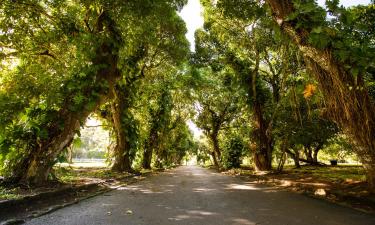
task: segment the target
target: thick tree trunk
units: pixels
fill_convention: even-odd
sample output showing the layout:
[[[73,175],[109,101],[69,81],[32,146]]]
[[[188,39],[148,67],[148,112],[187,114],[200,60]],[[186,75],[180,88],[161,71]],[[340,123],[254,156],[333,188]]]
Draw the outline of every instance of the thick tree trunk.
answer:
[[[27,156],[25,161],[23,161],[23,165],[18,165],[16,169],[15,174],[13,174],[14,181],[31,185],[40,185],[47,181],[48,177],[55,162],[56,157],[67,147],[70,145],[74,137],[76,130],[79,130],[81,117],[78,117],[74,112],[73,114],[69,114],[62,118],[66,119],[65,120],[63,129],[60,134],[55,135],[51,135],[52,131],[50,134],[50,138],[39,143],[37,147],[30,150],[30,152]],[[88,117],[89,113],[83,112],[81,116],[83,120]],[[57,126],[57,122],[52,125],[53,126]]]
[[[253,155],[255,166],[256,171],[267,171],[272,169],[272,154],[273,148],[272,144],[273,140],[272,139],[267,132],[267,124],[263,117],[263,112],[260,104],[255,103],[254,110],[254,121],[255,125],[253,135],[257,144],[253,146],[256,148],[253,151]]]
[[[217,159],[217,157],[215,151],[213,151],[210,153],[213,160],[214,164],[215,167],[219,168],[219,163]]]
[[[261,149],[261,151],[259,152],[255,152],[253,158],[254,156],[255,170],[258,171],[268,171],[272,169],[271,162],[269,159],[269,157],[266,152],[266,151]]]
[[[142,167],[145,169],[151,169],[151,164],[153,152],[154,148],[155,148],[158,137],[156,128],[152,129],[151,130],[149,139],[145,147],[143,154]]]
[[[322,143],[320,143],[312,149],[312,159],[313,165],[320,165],[320,163],[318,161],[318,155],[319,151],[323,148],[324,144]]]
[[[327,104],[329,110],[328,114],[352,139],[354,143],[355,149],[354,149],[361,160],[367,172],[367,179],[371,189],[375,192],[375,111],[375,107],[369,96],[368,92],[361,75],[354,76],[345,69],[344,65],[338,62],[333,56],[334,55],[331,49],[319,49],[309,44],[308,41],[309,31],[305,29],[297,28],[297,23],[294,21],[287,20],[288,15],[296,11],[293,6],[292,0],[266,0],[272,10],[274,18],[281,28],[297,45],[303,54],[308,67],[319,83]]]
[[[144,152],[143,159],[143,168],[150,169],[151,165],[152,155],[154,154],[162,153],[162,141],[165,134],[169,125],[171,109],[170,107],[171,101],[170,97],[170,93],[168,89],[163,89],[159,98],[157,102],[159,107],[156,111],[150,108],[151,112],[150,111],[151,121],[151,127],[149,135]],[[159,154],[158,157],[160,160],[163,156]]]
[[[123,134],[123,130],[119,129],[121,130],[116,131],[118,132],[116,136],[116,144],[114,150],[114,162],[112,168],[113,171],[120,172],[132,172],[131,163],[129,155],[129,147],[127,142],[125,139],[125,135]],[[118,128],[119,127],[115,128],[118,129]]]
[[[124,80],[120,80],[114,87],[112,91],[114,99],[111,105],[113,128],[115,132],[116,138],[116,145],[114,149],[114,163],[111,169],[118,172],[134,172],[131,167],[132,161],[131,157],[132,145],[130,138],[135,136],[130,132],[136,132],[132,126],[135,122],[132,114],[130,108],[133,106],[134,96],[137,91],[133,84],[139,79],[144,78],[144,73],[142,70],[138,72],[133,71],[133,74],[129,75],[124,82]],[[146,52],[144,46],[139,46],[138,50],[132,57],[133,62],[138,62],[145,58]]]
[[[321,149],[323,145],[322,144],[318,144],[318,145],[314,147],[310,146],[304,146],[304,153],[306,157],[306,163],[309,163],[311,165],[320,165],[320,163],[318,161],[318,154]],[[302,161],[301,159],[300,161]]]
[[[253,158],[255,166],[255,170],[260,171],[267,171],[272,169],[272,161],[273,141],[270,133],[268,130],[269,123],[265,119],[263,115],[263,106],[259,99],[257,88],[257,80],[260,61],[260,55],[258,51],[256,51],[256,60],[255,67],[251,75],[250,83],[251,87],[249,90],[249,96],[252,96],[253,102],[252,101],[254,111],[253,115],[253,119],[254,129],[252,133],[252,139],[254,139],[253,150]]]
[[[144,151],[142,163],[142,167],[145,169],[151,169],[152,152],[153,152],[152,148],[145,148]]]
[[[293,152],[292,152],[289,150],[287,150],[287,152],[292,158],[295,164],[296,169],[297,168],[300,168],[301,167],[300,164],[300,155],[298,150],[293,149]]]
[[[152,149],[150,149],[146,148],[144,151],[143,157],[142,166],[144,169],[151,169],[152,152]]]
[[[128,112],[127,107],[129,107],[127,103],[126,95],[126,90],[122,90],[121,88],[116,86],[113,90],[114,99],[111,105],[112,117],[113,127],[115,132],[116,138],[116,143],[114,149],[114,163],[112,167],[112,171],[123,172],[132,172],[130,156],[130,145],[127,139],[126,134],[125,128],[126,129],[125,121],[123,119],[124,113]]]
[[[133,170],[131,166],[131,162],[129,157],[129,153],[125,152],[126,151],[122,150],[127,148],[121,144],[117,144],[115,148],[115,160],[113,165],[112,166],[112,171],[121,172],[133,172]]]
[[[109,28],[113,39],[103,42],[97,49],[95,55],[92,60],[93,65],[105,65],[94,74],[88,75],[93,79],[93,83],[85,87],[82,91],[89,102],[82,106],[80,111],[72,110],[69,108],[74,104],[71,94],[65,100],[64,106],[57,114],[54,121],[48,124],[46,128],[49,136],[46,140],[36,140],[34,147],[30,149],[28,155],[26,155],[25,160],[15,167],[14,175],[11,179],[16,182],[26,183],[32,185],[40,185],[46,182],[57,157],[61,152],[71,144],[75,134],[80,128],[81,123],[86,120],[90,113],[96,109],[101,104],[105,101],[109,94],[109,91],[121,74],[117,67],[118,57],[118,48],[113,40],[121,40],[114,31]],[[104,12],[99,19],[98,29],[103,31],[103,22],[108,19],[107,26],[111,26],[111,21]],[[109,85],[102,85],[105,83]],[[70,93],[74,95],[76,93]]]
[[[217,133],[215,134],[210,135],[213,146],[213,150],[214,154],[213,153],[214,158],[215,166],[220,167],[221,165],[221,150],[219,144],[218,135]]]
[[[304,153],[306,157],[306,160],[310,162],[310,164],[314,164],[313,159],[313,153],[311,147],[312,146],[304,146]]]
[[[318,164],[318,154],[320,150],[320,148],[315,148],[313,154],[313,160],[314,164]]]

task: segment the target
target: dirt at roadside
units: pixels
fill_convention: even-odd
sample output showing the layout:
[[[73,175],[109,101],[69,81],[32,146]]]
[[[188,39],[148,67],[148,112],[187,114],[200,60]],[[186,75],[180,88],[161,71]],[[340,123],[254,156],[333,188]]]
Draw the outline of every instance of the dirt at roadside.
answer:
[[[25,219],[37,217],[67,206],[77,203],[82,200],[107,192],[127,184],[133,183],[139,180],[144,179],[147,174],[143,175],[129,175],[115,179],[94,179],[87,183],[87,180],[70,184],[57,182],[51,183],[42,187],[36,188],[19,187],[13,192],[22,197],[16,199],[4,200],[0,200],[0,224],[21,224]]]
[[[348,206],[369,213],[375,213],[375,193],[369,193],[367,182],[349,179],[335,179],[337,180],[326,179],[305,171],[300,172],[288,171],[280,173],[259,173],[251,172],[241,169],[243,170],[230,170],[222,173],[229,175],[240,177],[242,179],[250,182],[267,184],[277,188],[308,195],[317,198],[319,198],[342,205]]]

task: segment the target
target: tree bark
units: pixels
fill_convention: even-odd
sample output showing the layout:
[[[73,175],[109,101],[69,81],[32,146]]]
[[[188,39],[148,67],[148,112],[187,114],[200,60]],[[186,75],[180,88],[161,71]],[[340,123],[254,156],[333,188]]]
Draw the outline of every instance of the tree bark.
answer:
[[[151,169],[151,165],[152,155],[153,149],[149,147],[146,147],[144,150],[142,163],[142,167],[145,169]]]
[[[71,144],[75,134],[80,128],[81,123],[86,120],[90,113],[96,109],[101,104],[105,101],[109,94],[109,91],[121,74],[117,67],[118,57],[118,47],[119,43],[114,43],[114,40],[120,41],[119,35],[115,32],[111,26],[113,21],[108,17],[104,12],[98,20],[98,28],[103,32],[104,22],[108,26],[107,28],[112,39],[103,42],[96,50],[95,55],[92,60],[93,65],[104,65],[93,74],[89,75],[93,78],[93,83],[85,87],[82,91],[90,101],[85,104],[79,112],[70,109],[70,106],[74,105],[71,95],[67,96],[65,100],[64,107],[56,113],[55,120],[47,125],[48,134],[48,138],[43,140],[35,140],[35,142],[29,150],[24,160],[17,165],[11,178],[13,182],[25,183],[31,185],[40,185],[46,182],[57,157],[61,152]],[[106,82],[107,86],[103,85]]]
[[[255,117],[254,119],[255,125],[255,129],[252,134],[256,137],[257,146],[256,144],[256,149],[253,149],[254,154],[254,158],[255,168],[258,171],[267,171],[272,169],[272,152],[273,148],[272,143],[272,139],[268,136],[267,131],[267,124],[263,117],[263,113],[260,104],[256,103],[255,107],[254,108],[255,112],[254,113]]]
[[[286,20],[289,15],[296,11],[291,0],[266,0],[272,11],[274,19],[284,32],[296,43],[303,55],[309,69],[312,73],[319,83],[327,105],[329,110],[328,114],[344,131],[348,135],[352,138],[355,147],[354,149],[361,160],[367,173],[367,180],[372,191],[375,191],[375,109],[374,103],[371,100],[361,75],[355,76],[351,74],[345,69],[344,65],[336,60],[333,56],[333,52],[330,48],[318,49],[307,42],[310,31],[296,27],[295,21]]]
[[[314,149],[313,156],[313,160],[314,164],[318,164],[318,154],[321,148],[318,148],[318,147]]]
[[[143,155],[142,166],[145,169],[151,169],[151,164],[153,152],[154,148],[155,148],[158,137],[156,128],[152,128],[154,129],[151,129],[149,138],[145,147]]]
[[[295,164],[295,165],[296,168],[300,168],[301,167],[299,162],[301,161],[305,161],[306,163],[306,160],[301,159],[299,155],[299,151],[294,149],[293,148],[293,152],[291,152],[288,148],[286,151],[292,158]]]
[[[311,166],[312,165],[314,164],[313,157],[313,152],[311,148],[311,146],[304,146],[304,151],[306,158],[307,161],[310,162]]]
[[[217,159],[215,151],[213,151],[210,153],[214,162],[214,166],[218,168],[219,168],[219,164]]]
[[[295,167],[297,168],[301,168],[299,161],[300,161],[299,153],[298,149],[297,151],[293,151],[295,152],[294,157],[293,159],[295,163]]]
[[[319,151],[323,148],[324,144],[322,143],[318,143],[312,150],[312,159],[313,165],[320,165],[322,164],[318,162],[318,155]]]
[[[143,156],[142,167],[145,169],[151,169],[152,152],[152,149],[148,148],[145,148]]]
[[[134,83],[138,80],[144,78],[144,66],[142,69],[136,70],[132,72],[131,76],[126,76],[125,81],[121,80],[116,84],[112,90],[113,95],[114,99],[111,105],[113,128],[115,132],[116,138],[116,145],[114,149],[114,163],[112,167],[112,171],[123,172],[134,172],[131,166],[132,162],[131,155],[132,148],[132,144],[130,138],[132,138],[131,132],[137,132],[132,128],[132,124],[136,122],[135,121],[131,112],[130,109],[133,105],[134,100],[135,96],[134,96],[137,91]],[[146,48],[142,44],[132,56],[132,60],[135,62],[139,62],[146,56],[147,52]]]
[[[273,141],[269,131],[268,133],[269,123],[265,119],[263,113],[263,106],[259,99],[256,86],[259,67],[260,59],[260,55],[258,51],[256,51],[256,62],[255,67],[252,73],[252,78],[250,79],[251,83],[251,88],[248,90],[252,93],[248,94],[253,97],[253,103],[254,115],[253,122],[254,126],[253,137],[255,139],[255,143],[253,151],[253,157],[255,166],[255,170],[260,171],[267,171],[272,169],[272,154],[273,148],[272,144]]]
[[[116,143],[114,149],[114,163],[112,167],[112,171],[123,172],[132,172],[130,156],[130,145],[126,138],[126,130],[125,132],[126,127],[122,119],[126,111],[127,113],[127,107],[128,107],[125,94],[125,90],[121,90],[117,85],[113,90],[114,100],[111,105],[113,125],[116,137]]]
[[[220,167],[221,165],[221,152],[219,144],[218,135],[217,133],[215,134],[210,135],[213,146],[213,153],[214,151],[213,157],[216,157],[214,158],[215,166]]]

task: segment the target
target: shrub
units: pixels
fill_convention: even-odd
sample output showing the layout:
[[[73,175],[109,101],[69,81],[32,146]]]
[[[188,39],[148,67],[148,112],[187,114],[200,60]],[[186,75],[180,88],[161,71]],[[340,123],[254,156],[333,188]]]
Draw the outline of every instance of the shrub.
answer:
[[[238,168],[240,167],[242,159],[243,152],[245,148],[244,145],[242,138],[238,136],[231,136],[226,142],[223,150],[223,156],[222,163],[223,161],[223,166],[225,169]]]

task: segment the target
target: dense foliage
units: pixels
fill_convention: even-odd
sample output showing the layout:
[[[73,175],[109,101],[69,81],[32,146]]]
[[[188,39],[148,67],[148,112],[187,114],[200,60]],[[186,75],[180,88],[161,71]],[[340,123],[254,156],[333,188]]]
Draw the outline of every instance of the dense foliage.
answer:
[[[225,169],[238,168],[241,166],[242,158],[244,151],[245,147],[242,138],[236,135],[237,136],[232,136],[227,140],[226,141],[224,149],[223,158],[223,166]]]
[[[50,176],[54,164],[64,156],[78,155],[80,142],[94,138],[80,137],[82,128],[90,115],[95,115],[108,132],[110,140],[105,154],[113,171],[132,172],[136,169],[178,165],[190,154],[196,154],[199,162],[211,161],[216,167],[228,169],[241,166],[243,156],[252,161],[255,170],[272,170],[276,164],[280,171],[290,158],[298,168],[301,162],[313,165],[323,165],[320,155],[343,159],[344,155],[359,159],[365,168],[370,186],[375,187],[375,107],[374,103],[375,89],[374,4],[345,8],[336,0],[327,0],[325,9],[312,0],[271,0],[261,1],[203,0],[205,27],[196,31],[195,52],[189,53],[189,44],[185,37],[187,30],[177,12],[186,4],[187,0],[52,0],[3,0],[0,5],[0,172],[8,181],[16,183],[41,184]],[[198,144],[188,126],[188,121],[193,122],[204,132]]]

